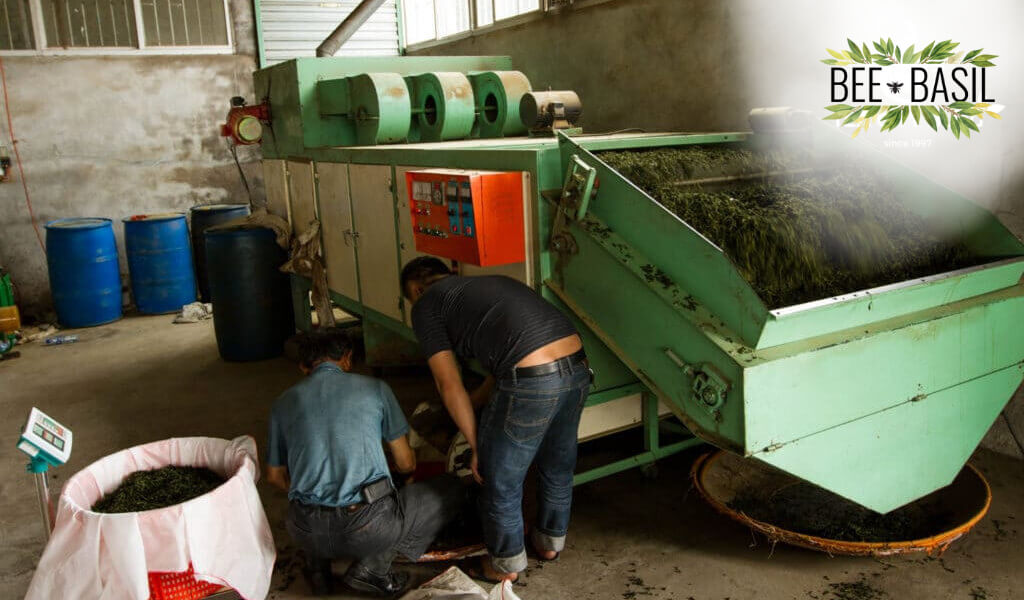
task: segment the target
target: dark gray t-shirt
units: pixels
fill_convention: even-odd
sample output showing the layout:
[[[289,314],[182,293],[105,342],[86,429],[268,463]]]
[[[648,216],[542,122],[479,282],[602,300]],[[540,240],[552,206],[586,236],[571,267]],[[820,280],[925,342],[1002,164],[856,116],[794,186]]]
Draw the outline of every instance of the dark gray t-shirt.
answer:
[[[505,276],[480,276],[468,277],[452,275],[433,283],[412,308],[413,327],[426,357],[450,349],[461,358],[476,358],[483,367],[498,377],[508,374],[517,362],[532,352],[552,342],[577,333],[571,321],[560,311],[523,283]]]

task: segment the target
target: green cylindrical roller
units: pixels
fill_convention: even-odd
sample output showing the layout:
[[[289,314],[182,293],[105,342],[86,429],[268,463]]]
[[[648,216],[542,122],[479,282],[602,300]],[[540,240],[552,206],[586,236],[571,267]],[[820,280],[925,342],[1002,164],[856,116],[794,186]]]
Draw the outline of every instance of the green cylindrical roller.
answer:
[[[405,142],[408,138],[412,108],[410,95],[405,81],[402,76],[395,73],[365,73],[349,78],[351,105],[350,117],[355,122],[357,143],[361,145],[370,145]]]
[[[522,97],[532,89],[529,80],[523,73],[516,71],[486,71],[469,74],[469,78],[472,84],[478,113],[473,132],[482,138],[497,138],[524,134],[526,130],[519,117],[519,106]]]
[[[426,142],[464,139],[470,135],[475,120],[475,107],[472,87],[465,74],[454,72],[434,72],[412,76],[414,91],[414,109],[417,113],[417,122],[420,140]]]

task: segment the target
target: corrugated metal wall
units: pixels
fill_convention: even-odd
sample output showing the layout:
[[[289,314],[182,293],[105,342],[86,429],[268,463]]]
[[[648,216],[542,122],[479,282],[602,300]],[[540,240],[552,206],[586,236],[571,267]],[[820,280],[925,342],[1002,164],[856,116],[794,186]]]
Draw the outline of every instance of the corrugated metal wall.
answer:
[[[260,4],[263,38],[261,42],[267,65],[298,57],[315,56],[315,49],[334,28],[359,4],[359,0],[324,1],[304,0],[261,0]],[[397,0],[388,0],[374,14],[338,52],[337,56],[398,55],[400,51],[399,46]]]

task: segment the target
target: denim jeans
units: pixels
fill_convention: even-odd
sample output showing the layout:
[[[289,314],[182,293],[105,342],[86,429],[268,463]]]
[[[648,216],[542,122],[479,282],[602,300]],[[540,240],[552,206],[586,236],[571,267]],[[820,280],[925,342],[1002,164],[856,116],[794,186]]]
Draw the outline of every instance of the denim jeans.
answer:
[[[526,568],[522,504],[523,484],[528,470],[535,461],[539,473],[538,518],[533,539],[542,550],[562,551],[569,523],[572,495],[572,483],[577,454],[577,433],[581,414],[591,381],[591,372],[584,363],[577,363],[552,374],[528,378],[507,377],[498,381],[494,394],[482,413],[478,428],[478,447],[479,469],[484,482],[479,501],[485,543],[495,569],[505,572],[519,572]]]
[[[405,486],[395,494],[351,512],[343,507],[337,508],[308,505],[295,501],[289,503],[286,525],[289,534],[306,555],[306,571],[330,572],[330,559],[351,558],[374,574],[386,576],[396,555],[401,554],[412,560],[418,559],[433,541],[439,532],[465,508],[467,493],[465,486],[454,476],[444,475],[429,480]]]

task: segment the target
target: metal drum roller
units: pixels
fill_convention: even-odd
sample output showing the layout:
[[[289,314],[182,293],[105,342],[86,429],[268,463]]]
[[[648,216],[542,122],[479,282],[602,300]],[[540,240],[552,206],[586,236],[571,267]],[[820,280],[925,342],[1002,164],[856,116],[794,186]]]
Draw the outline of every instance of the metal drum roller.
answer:
[[[468,78],[464,74],[455,72],[434,72],[411,76],[414,97],[413,112],[416,120],[415,133],[410,135],[410,140],[418,137],[418,141],[431,142],[463,139],[470,136],[474,123],[476,110],[473,90]]]
[[[519,118],[519,107],[522,97],[531,91],[531,85],[527,77],[519,71],[486,71],[469,74],[478,111],[474,134],[482,138],[496,138],[526,134],[526,129]]]
[[[405,142],[409,136],[412,107],[410,94],[403,77],[395,73],[365,73],[348,78],[350,94],[350,116],[356,124],[356,136],[358,145],[372,145]]]

